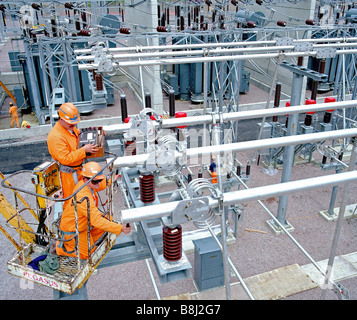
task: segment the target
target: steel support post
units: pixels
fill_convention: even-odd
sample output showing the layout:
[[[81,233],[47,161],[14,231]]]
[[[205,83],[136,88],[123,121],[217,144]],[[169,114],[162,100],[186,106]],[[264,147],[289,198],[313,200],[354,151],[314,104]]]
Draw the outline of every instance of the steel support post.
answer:
[[[294,159],[295,145],[292,145],[285,147],[283,159],[283,166],[281,183],[287,182],[291,180],[291,175]],[[295,106],[300,105],[301,96],[303,81],[304,77],[300,74],[293,72],[293,79],[291,97],[291,106]],[[288,200],[288,195],[280,196],[277,217],[278,221],[287,228],[291,230],[292,227],[289,228],[289,224],[286,219]],[[288,126],[286,134],[287,136],[291,136],[296,135],[297,131],[298,121],[298,114],[289,114]]]
[[[230,275],[227,239],[227,233],[226,218],[228,211],[228,207],[220,205],[220,217],[221,231],[222,249],[224,269],[225,286],[226,296],[226,300],[231,300]],[[220,154],[217,154],[216,158],[217,164],[217,176],[218,180],[219,190],[223,191],[222,175],[221,168],[221,163]],[[218,125],[215,125],[213,129],[213,145],[216,145],[220,144],[220,130]]]
[[[32,54],[30,49],[30,45],[28,41],[24,41],[24,46],[26,57],[29,74],[30,80],[32,85],[31,86],[32,92],[33,94],[35,111],[38,121],[39,125],[45,124],[44,123],[44,117],[41,112],[39,98],[36,83],[37,85],[36,76],[33,67],[34,63]]]
[[[346,207],[346,201],[347,203],[350,187],[350,183],[346,183],[344,186],[344,190],[338,216],[333,240],[331,248],[324,280],[322,290],[321,298],[323,301],[326,297],[327,289],[329,289],[330,278],[331,278],[334,261],[336,255],[337,247],[340,235]],[[352,137],[353,141],[353,147],[351,153],[349,165],[348,172],[352,172],[354,169],[356,160],[357,148],[357,139]],[[341,293],[342,295],[346,295],[346,293]]]
[[[338,186],[333,186],[331,196],[329,207],[327,214],[331,216],[331,217],[334,216],[334,208],[337,194],[338,190]],[[336,174],[340,173],[343,170],[339,169],[336,169]]]

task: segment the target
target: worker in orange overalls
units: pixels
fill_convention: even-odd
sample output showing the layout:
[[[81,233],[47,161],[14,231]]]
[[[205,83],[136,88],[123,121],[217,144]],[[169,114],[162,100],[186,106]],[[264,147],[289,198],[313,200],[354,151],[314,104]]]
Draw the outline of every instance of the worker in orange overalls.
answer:
[[[101,181],[105,179],[100,166],[97,162],[90,161],[83,166],[83,179],[76,184],[74,191],[82,187],[91,177],[95,178],[79,191],[76,195],[77,202],[78,228],[79,235],[78,240],[74,239],[67,241],[57,241],[56,246],[56,254],[76,257],[75,246],[76,241],[78,241],[80,259],[88,259],[89,255],[88,242],[88,202],[89,200],[90,228],[90,243],[91,248],[99,238],[107,231],[119,235],[122,231],[127,234],[131,229],[130,225],[124,226],[107,219],[103,215],[98,209],[98,199],[97,192],[100,187]],[[75,224],[75,211],[73,201],[69,204],[63,212],[61,219],[59,232],[61,239],[71,239],[75,234],[76,229]],[[95,250],[95,246],[91,251],[91,253]]]
[[[18,113],[17,111],[18,107],[14,105],[13,106],[13,102],[10,102],[9,105],[10,105],[9,112],[11,115],[11,122],[10,127],[12,128],[16,120],[17,125],[17,128],[20,128],[18,117]]]
[[[79,130],[74,126],[81,121],[79,115],[77,108],[71,103],[67,102],[67,103],[62,104],[58,110],[59,120],[51,130],[47,139],[48,150],[52,157],[59,165],[63,196],[64,199],[71,195],[76,184],[76,183],[82,179],[82,175],[81,170],[83,161],[86,157],[86,153],[92,153],[98,151],[96,144],[87,144],[80,148],[78,148],[79,144]],[[67,206],[70,200],[66,200],[63,205],[63,209]]]

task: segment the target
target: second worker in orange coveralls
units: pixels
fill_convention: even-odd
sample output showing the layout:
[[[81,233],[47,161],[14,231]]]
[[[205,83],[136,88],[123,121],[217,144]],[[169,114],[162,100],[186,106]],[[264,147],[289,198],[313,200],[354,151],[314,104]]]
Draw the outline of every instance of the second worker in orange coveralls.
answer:
[[[96,144],[87,144],[80,148],[78,148],[79,144],[79,130],[74,126],[81,121],[79,115],[77,108],[71,103],[67,102],[67,103],[62,104],[58,110],[59,119],[48,135],[47,142],[49,152],[54,160],[59,164],[63,195],[63,199],[71,195],[76,184],[76,183],[82,179],[82,175],[81,170],[83,161],[86,157],[86,153],[93,153],[98,150]],[[69,204],[69,199],[64,203],[63,208],[64,208]]]
[[[78,190],[91,178],[96,174],[99,173],[93,180],[77,193],[77,200],[78,226],[79,236],[78,243],[80,259],[88,259],[89,255],[88,244],[88,200],[89,202],[89,224],[91,229],[90,234],[90,243],[91,247],[106,231],[119,235],[122,231],[127,234],[131,231],[131,226],[123,226],[105,218],[98,208],[98,200],[97,191],[99,190],[101,181],[106,178],[101,172],[101,166],[97,163],[92,161],[87,163],[83,167],[83,178],[75,187],[74,191]],[[75,235],[76,228],[75,225],[75,210],[71,200],[71,204],[66,207],[62,215],[60,225],[60,237],[63,239],[69,239]],[[76,256],[75,248],[76,238],[68,241],[57,241],[56,248],[56,253],[59,255]],[[95,249],[94,247],[91,252]]]
[[[11,115],[11,122],[10,126],[11,128],[15,125],[14,124],[16,120],[17,128],[19,128],[20,127],[18,117],[18,110],[17,112],[18,107],[13,105],[13,103],[11,102],[8,104],[10,105],[9,112]]]

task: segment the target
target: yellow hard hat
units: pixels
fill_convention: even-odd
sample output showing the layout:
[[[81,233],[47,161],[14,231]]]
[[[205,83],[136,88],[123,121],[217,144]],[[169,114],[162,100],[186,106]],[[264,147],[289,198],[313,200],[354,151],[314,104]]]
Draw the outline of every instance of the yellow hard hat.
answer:
[[[105,175],[103,175],[101,167],[97,162],[92,161],[85,164],[84,165],[82,169],[83,176],[88,178],[92,178],[95,174],[100,173],[100,174],[95,177],[95,180],[101,180],[105,178]]]
[[[58,110],[57,112],[58,112],[59,117],[65,121],[70,124],[75,124],[81,121],[79,115],[78,110],[74,104],[69,102],[65,102],[67,103],[62,104]]]

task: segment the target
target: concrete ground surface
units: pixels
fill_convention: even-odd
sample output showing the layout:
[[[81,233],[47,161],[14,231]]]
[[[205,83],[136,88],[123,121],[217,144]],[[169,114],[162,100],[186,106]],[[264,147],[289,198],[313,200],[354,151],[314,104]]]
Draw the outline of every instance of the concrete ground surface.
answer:
[[[229,256],[244,280],[278,269],[297,265],[298,270],[311,263],[285,234],[275,235],[268,228],[265,222],[271,218],[256,201],[244,204],[244,213],[238,224],[238,235],[235,243],[229,246]],[[336,222],[328,222],[319,215],[319,211],[328,209],[332,187],[289,195],[287,218],[294,228],[292,235],[311,256],[316,262],[329,258]],[[87,285],[89,299],[105,300],[109,299],[118,300],[157,299],[154,290],[145,261],[138,261],[101,269],[89,278]],[[50,300],[54,297],[52,289],[28,282],[8,274],[6,264],[13,256],[17,250],[1,232],[0,235],[0,300]],[[161,297],[169,297],[176,299],[198,294],[192,278],[160,285],[152,261],[150,263]],[[357,252],[357,218],[348,220],[344,220],[337,250],[338,256]],[[281,179],[281,169],[273,176],[267,174],[261,165],[252,164],[249,188],[279,183]],[[333,171],[324,172],[317,163],[294,165],[292,172],[292,181],[312,177],[333,174]],[[292,293],[278,298],[289,300],[318,300],[321,296],[321,288],[316,287]],[[240,96],[240,103],[264,102],[267,97],[267,93],[251,85],[250,93]],[[102,110],[97,110],[91,115],[82,117],[83,120],[99,117],[120,116],[120,111],[118,95],[115,105]],[[357,300],[357,277],[339,281],[349,292],[351,299]],[[203,299],[225,298],[222,289],[207,291]],[[276,215],[278,204],[278,198],[271,198],[262,202]],[[141,110],[140,104],[131,96],[129,105],[129,114],[134,114]],[[177,110],[195,109],[202,106],[195,105],[182,101],[176,101]],[[357,185],[353,184],[350,190],[348,204],[357,203]],[[240,163],[245,163],[253,158],[253,152],[237,154]],[[33,188],[28,178],[22,178],[15,182],[26,188]],[[10,192],[0,187],[0,190],[13,205],[14,199]],[[1,118],[0,129],[9,127],[10,118]],[[337,296],[330,289],[326,295],[328,300],[338,300]],[[126,208],[119,196],[116,211],[118,216],[119,210]],[[342,193],[342,186],[337,194],[336,207],[340,205]],[[5,112],[10,98],[7,97],[0,111]],[[232,272],[229,280],[233,284],[239,280]],[[183,225],[184,231],[193,229],[192,224]],[[193,253],[189,253],[187,259],[194,265]],[[168,101],[166,97],[164,110],[168,110]],[[33,117],[30,121],[35,126],[37,121]],[[5,225],[3,217],[0,217],[0,224]],[[321,155],[314,155],[319,162]],[[233,221],[229,220],[229,225],[233,228]],[[262,232],[250,231],[246,230],[257,230]],[[15,240],[20,239],[14,235]],[[13,230],[8,231],[13,234]]]

